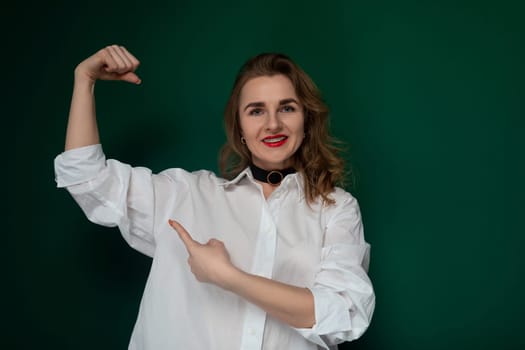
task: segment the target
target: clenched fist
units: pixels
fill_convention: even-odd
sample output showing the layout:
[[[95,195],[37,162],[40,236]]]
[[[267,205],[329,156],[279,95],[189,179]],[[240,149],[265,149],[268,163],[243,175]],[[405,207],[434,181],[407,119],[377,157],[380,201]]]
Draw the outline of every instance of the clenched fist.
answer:
[[[137,84],[141,84],[141,79],[134,73],[140,63],[125,47],[117,45],[111,45],[100,50],[80,63],[75,70],[75,80],[82,80],[86,79],[94,83],[97,80],[120,80]]]

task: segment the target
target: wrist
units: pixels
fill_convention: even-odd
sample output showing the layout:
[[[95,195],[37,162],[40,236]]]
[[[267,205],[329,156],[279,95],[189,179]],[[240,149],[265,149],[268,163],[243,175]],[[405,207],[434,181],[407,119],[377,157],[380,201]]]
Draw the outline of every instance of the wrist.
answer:
[[[236,288],[236,285],[240,280],[246,273],[233,265],[231,265],[224,273],[221,279],[217,285],[223,289],[233,292]]]
[[[91,96],[94,94],[95,82],[89,79],[85,78],[78,78],[75,76],[73,91],[74,94],[86,95],[87,94]]]
[[[78,86],[86,86],[91,87],[95,85],[95,83],[96,79],[94,79],[87,73],[83,71],[78,65],[74,71],[74,81],[75,87]]]

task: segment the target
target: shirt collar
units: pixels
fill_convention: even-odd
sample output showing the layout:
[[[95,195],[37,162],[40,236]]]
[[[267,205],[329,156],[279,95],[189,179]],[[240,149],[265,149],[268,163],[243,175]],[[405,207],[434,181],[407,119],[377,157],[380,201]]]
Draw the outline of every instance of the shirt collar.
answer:
[[[234,185],[236,184],[244,178],[245,176],[253,180],[253,177],[249,168],[249,166],[242,171],[234,178],[232,180],[226,181],[222,183],[219,183],[220,186],[229,187],[230,185]]]
[[[290,186],[295,184],[301,196],[304,196],[304,181],[302,173],[295,173],[287,175],[280,186]],[[233,179],[219,184],[220,186],[227,187],[238,184],[246,176],[250,181],[256,183],[249,166],[242,171]]]

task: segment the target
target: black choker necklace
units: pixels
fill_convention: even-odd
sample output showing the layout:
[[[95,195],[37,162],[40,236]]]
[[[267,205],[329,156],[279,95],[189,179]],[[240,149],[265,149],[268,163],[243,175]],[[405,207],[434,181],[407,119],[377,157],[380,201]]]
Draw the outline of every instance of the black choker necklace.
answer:
[[[262,169],[258,167],[253,164],[250,164],[250,168],[253,175],[255,179],[259,181],[268,183],[274,186],[278,186],[286,175],[294,173],[297,171],[293,168],[288,168],[281,170],[270,170],[270,171]]]

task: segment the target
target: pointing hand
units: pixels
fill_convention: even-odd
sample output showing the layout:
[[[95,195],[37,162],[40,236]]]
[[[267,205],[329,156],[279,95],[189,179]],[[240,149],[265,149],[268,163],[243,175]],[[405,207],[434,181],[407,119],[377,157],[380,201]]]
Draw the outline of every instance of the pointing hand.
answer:
[[[197,280],[201,282],[212,283],[227,290],[229,281],[236,269],[230,261],[230,257],[222,241],[214,239],[210,239],[206,244],[202,244],[194,240],[181,224],[170,219],[168,223],[175,229],[186,248],[189,254],[188,263]]]

